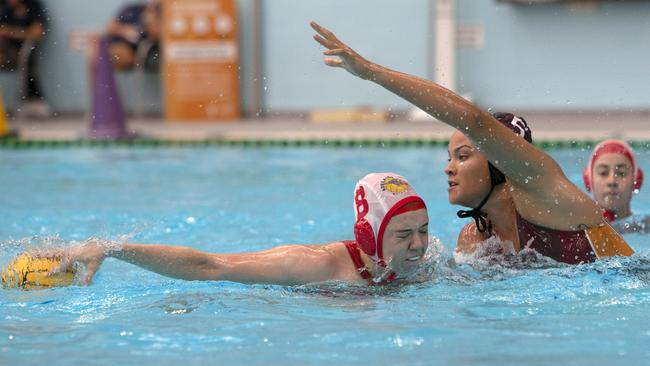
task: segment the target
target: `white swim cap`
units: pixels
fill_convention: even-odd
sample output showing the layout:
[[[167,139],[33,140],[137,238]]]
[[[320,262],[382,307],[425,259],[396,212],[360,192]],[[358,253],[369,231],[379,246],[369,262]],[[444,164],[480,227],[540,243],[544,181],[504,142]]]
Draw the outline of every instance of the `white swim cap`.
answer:
[[[424,202],[403,176],[393,173],[371,173],[360,180],[356,185],[354,202],[355,212],[355,221],[354,232],[358,246],[362,250],[381,266],[386,266],[383,255],[383,235],[386,227],[391,218],[400,214],[425,208]]]

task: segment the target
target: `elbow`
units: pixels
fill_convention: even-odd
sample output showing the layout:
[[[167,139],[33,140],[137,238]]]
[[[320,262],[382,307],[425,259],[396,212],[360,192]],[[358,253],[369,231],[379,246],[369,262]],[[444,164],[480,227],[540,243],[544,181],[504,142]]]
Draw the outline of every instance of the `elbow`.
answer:
[[[211,280],[215,281],[222,280],[226,279],[227,275],[226,267],[222,259],[216,256],[212,255],[208,255],[203,258],[197,263],[197,267],[199,275],[197,279],[204,280]]]

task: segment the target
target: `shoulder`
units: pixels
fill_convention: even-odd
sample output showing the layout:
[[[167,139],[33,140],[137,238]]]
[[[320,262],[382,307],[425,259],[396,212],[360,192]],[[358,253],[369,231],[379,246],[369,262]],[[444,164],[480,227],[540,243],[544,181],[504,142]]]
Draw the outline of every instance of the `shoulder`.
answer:
[[[488,235],[484,233],[479,232],[474,222],[470,222],[463,227],[460,232],[457,241],[457,246],[456,251],[463,253],[471,253],[475,251],[477,247],[477,244],[487,239]]]
[[[319,250],[323,252],[324,258],[332,265],[340,266],[342,263],[346,263],[350,256],[347,248],[344,241],[336,241],[338,242],[333,242],[320,246]]]
[[[287,263],[292,263],[295,265],[307,265],[314,269],[324,270],[322,268],[329,268],[334,271],[339,266],[347,252],[345,245],[341,242],[331,242],[333,243],[312,245],[302,244],[295,244],[279,246],[269,250],[268,252],[284,257]]]
[[[330,262],[333,278],[337,280],[352,281],[361,281],[362,279],[359,274],[357,267],[350,254],[346,245],[346,241],[338,241],[323,246],[323,249],[330,253]]]

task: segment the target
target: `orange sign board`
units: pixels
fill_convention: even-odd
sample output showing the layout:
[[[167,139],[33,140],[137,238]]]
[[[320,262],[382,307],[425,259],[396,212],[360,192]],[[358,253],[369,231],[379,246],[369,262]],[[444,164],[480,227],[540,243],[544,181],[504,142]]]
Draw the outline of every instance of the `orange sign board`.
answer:
[[[189,121],[204,120],[209,121],[230,120],[240,118],[239,81],[239,49],[235,0],[163,0],[163,28],[162,45],[164,54],[163,61],[163,73],[165,117],[168,121]]]

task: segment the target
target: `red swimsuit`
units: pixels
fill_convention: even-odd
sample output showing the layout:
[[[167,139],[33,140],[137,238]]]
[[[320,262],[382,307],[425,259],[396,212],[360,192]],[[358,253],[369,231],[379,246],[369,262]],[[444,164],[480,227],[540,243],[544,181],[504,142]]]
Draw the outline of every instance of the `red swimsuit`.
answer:
[[[361,258],[360,251],[356,242],[357,241],[348,240],[343,242],[357,270],[363,279],[372,280],[372,276],[368,270],[365,266]]]
[[[391,272],[384,281],[380,282],[375,282],[372,275],[364,264],[361,258],[361,253],[356,241],[351,240],[343,241],[343,242],[348,252],[355,267],[362,278],[368,280],[369,284],[374,285],[381,284],[385,284],[394,281],[396,277],[395,273]]]

